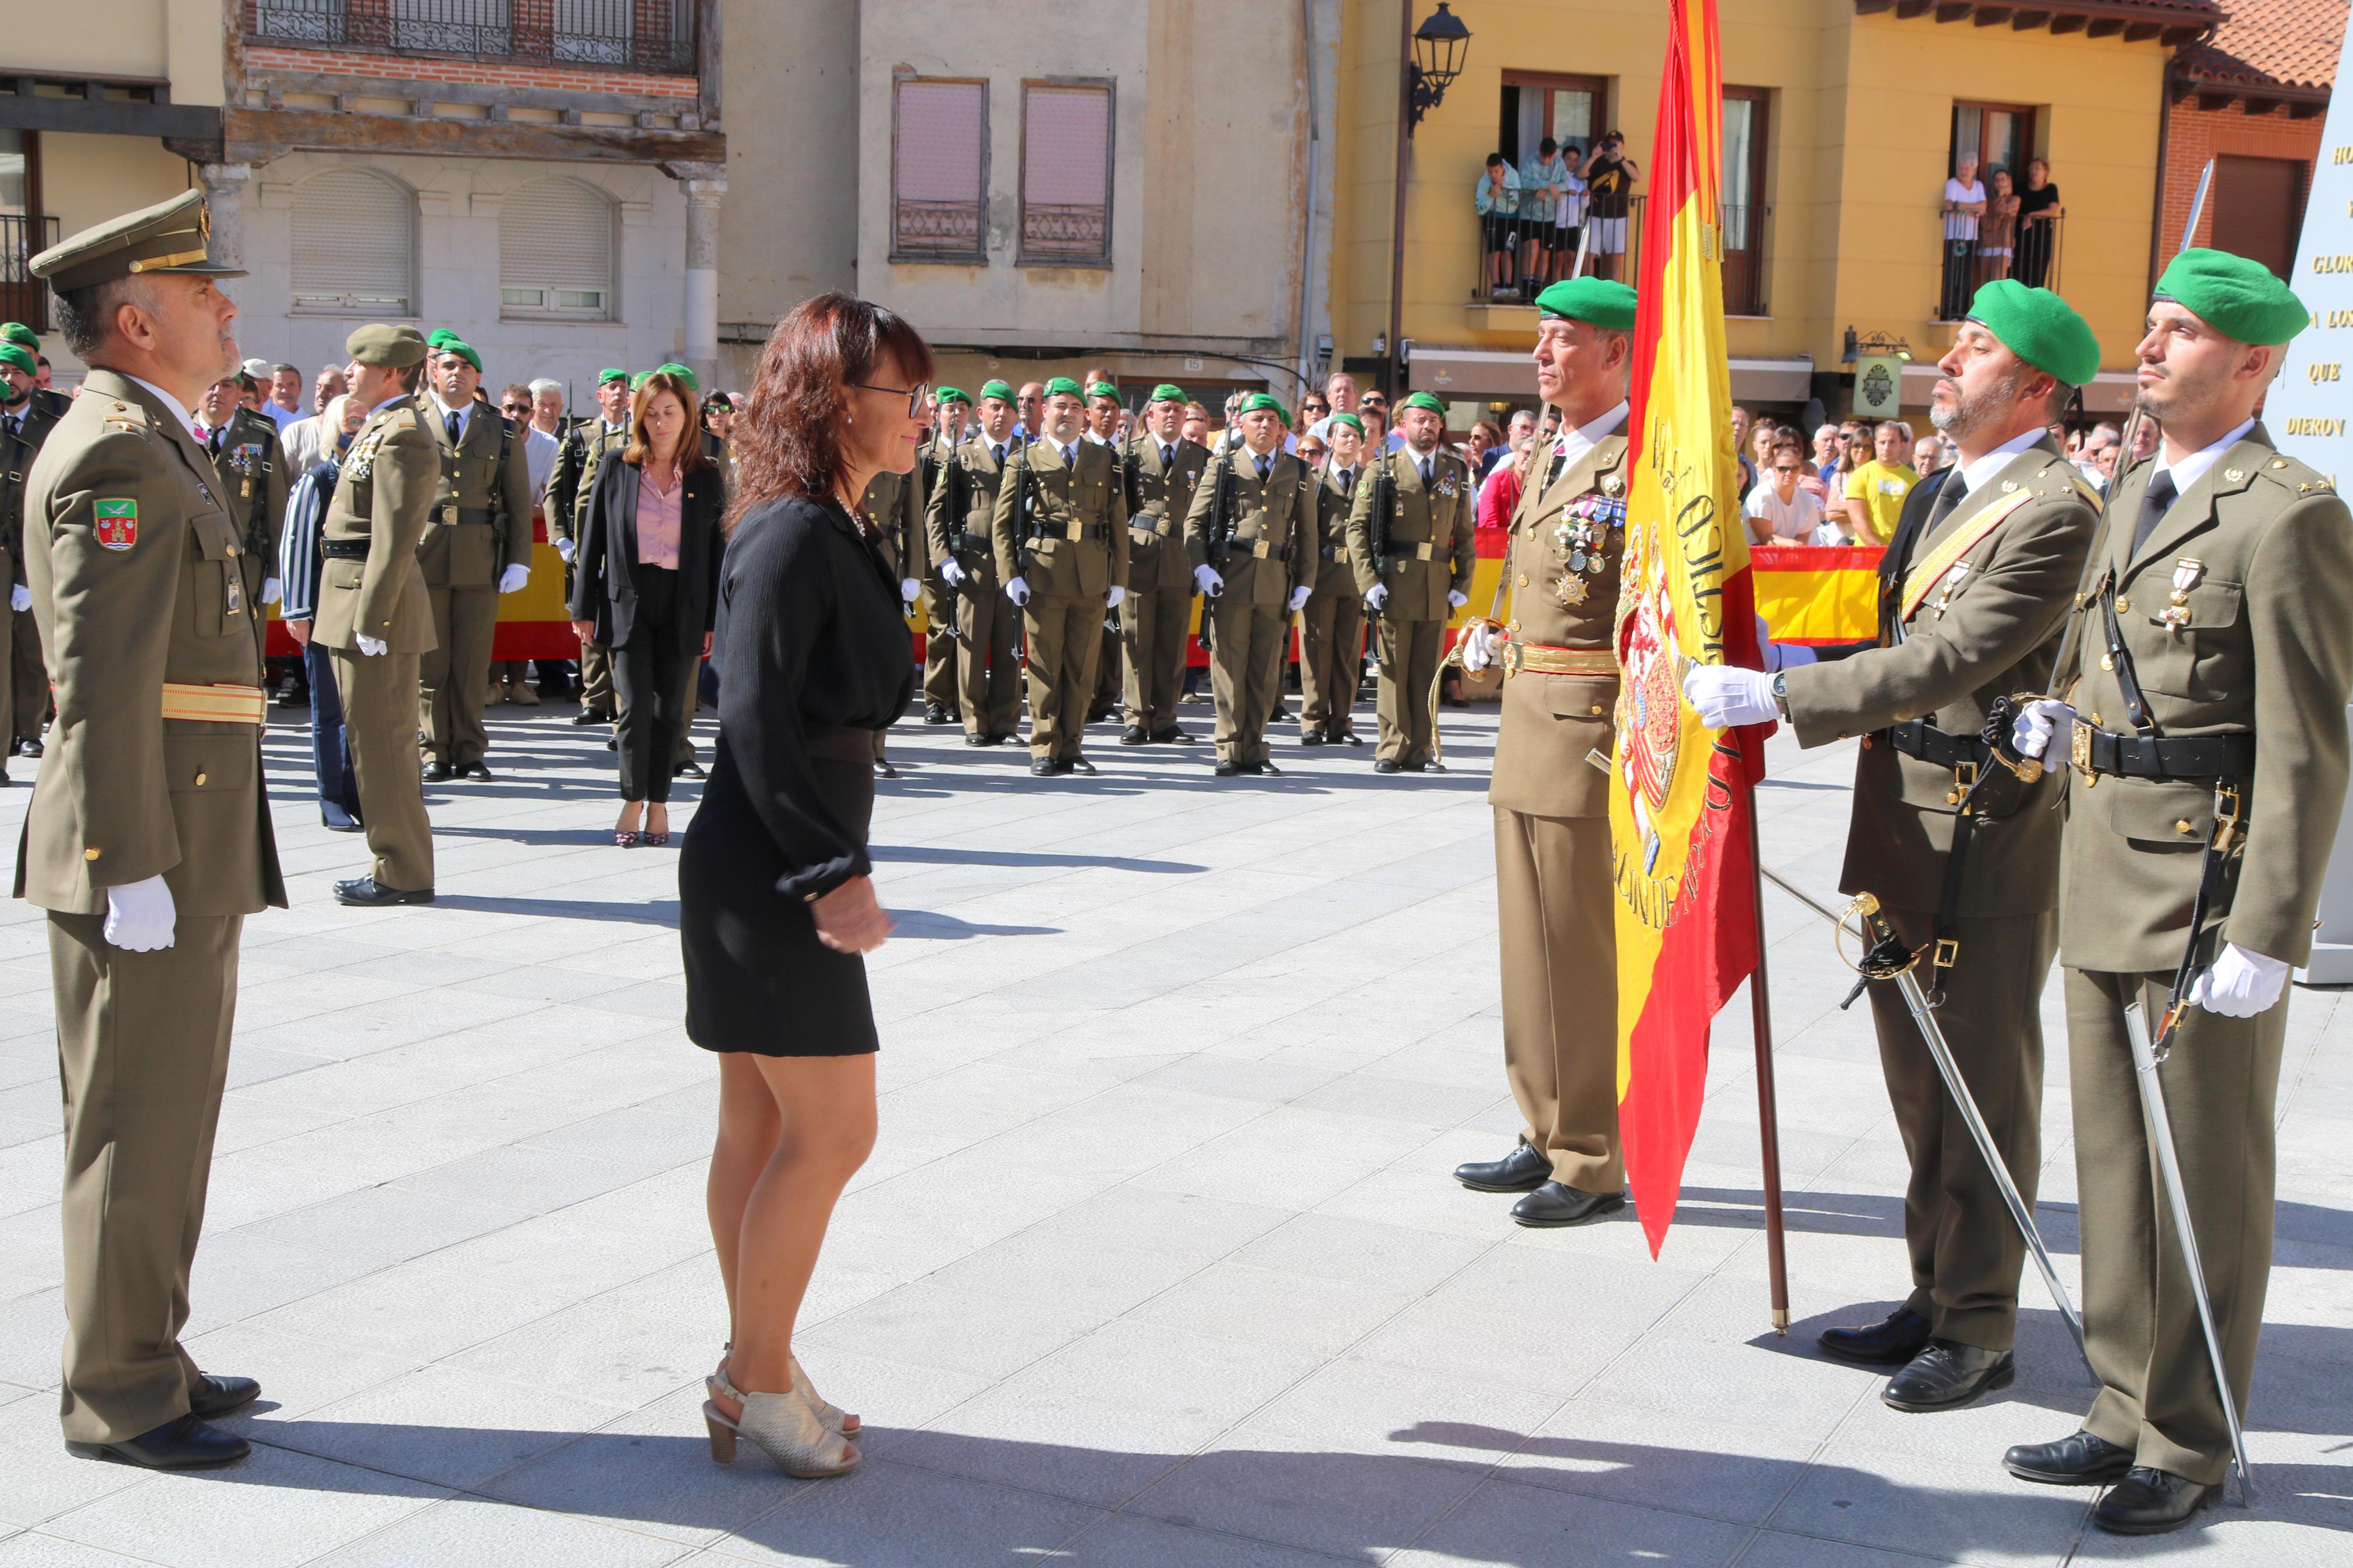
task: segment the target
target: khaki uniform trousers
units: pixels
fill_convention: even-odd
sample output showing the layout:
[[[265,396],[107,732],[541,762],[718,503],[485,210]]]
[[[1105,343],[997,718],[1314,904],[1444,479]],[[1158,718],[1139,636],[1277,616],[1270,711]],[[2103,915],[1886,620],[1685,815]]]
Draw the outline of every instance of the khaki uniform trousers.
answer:
[[[1868,987],[1889,1097],[1911,1167],[1905,1205],[1905,1234],[1914,1285],[1905,1305],[1928,1321],[1931,1335],[1996,1352],[2014,1348],[2020,1277],[2027,1254],[2021,1235],[1894,982],[1874,982]],[[1955,919],[1959,962],[1945,976],[1946,997],[1934,1016],[2024,1202],[2032,1206],[2039,1184],[2044,1051],[2039,1002],[2056,952],[2057,915],[2048,912],[2022,917]],[[1932,913],[1889,910],[1905,944],[1915,949],[1932,940],[1936,919]],[[1925,986],[1932,983],[1925,966],[1915,973]]]
[[[1011,736],[1018,729],[1022,697],[1016,646],[1019,616],[989,574],[967,576],[966,591],[959,592],[953,604],[965,639],[956,647],[959,705],[965,731],[977,735]]]
[[[1552,1179],[1587,1193],[1620,1193],[1626,1181],[1618,1126],[1616,982],[1610,830],[1608,817],[1547,818],[1498,807],[1494,808],[1504,1036],[1507,1079],[1526,1125],[1522,1136],[1552,1163]]]
[[[50,704],[46,668],[38,639],[37,617],[30,612],[18,615],[11,611],[10,637],[12,645],[8,671],[12,690],[10,711],[15,739],[39,740]]]
[[[1117,714],[1123,700],[1124,684],[1124,629],[1128,601],[1124,595],[1121,606],[1115,611],[1106,611],[1098,661],[1096,680],[1091,711],[1103,710],[1110,714]],[[1111,623],[1115,620],[1118,624],[1115,628]]]
[[[950,628],[956,608],[944,584],[934,577],[928,584],[926,654],[922,694],[925,706],[940,706],[955,715],[960,709],[957,672],[957,643]]]
[[[1322,734],[1335,740],[1347,733],[1361,671],[1364,616],[1360,598],[1351,590],[1314,594],[1301,612],[1302,735]]]
[[[1210,668],[1216,716],[1214,735],[1217,759],[1251,766],[1271,759],[1264,732],[1280,697],[1283,658],[1288,643],[1289,622],[1280,605],[1248,605],[1223,597],[1210,601],[1208,613],[1215,617]]]
[[[1378,730],[1377,757],[1407,764],[1432,759],[1432,724],[1430,705],[1430,689],[1436,679],[1443,646],[1445,622],[1437,620],[1398,621],[1383,613],[1375,618],[1375,633],[1380,665],[1377,705]]]
[[[487,746],[483,705],[500,597],[492,585],[461,587],[428,586],[438,647],[419,656],[418,720],[428,755],[455,768],[482,761]]]
[[[617,710],[613,693],[609,650],[599,644],[582,644],[578,655],[582,689],[580,698],[584,711],[611,714]],[[576,575],[570,562],[565,564],[564,594],[566,605],[571,602]]]
[[[415,719],[420,656],[410,654],[362,655],[356,648],[330,649],[367,842],[373,857],[372,875],[380,885],[406,891],[421,891],[434,885],[434,860],[430,824],[424,805]]]
[[[1142,727],[1149,737],[1176,725],[1176,707],[1182,691],[1193,591],[1188,584],[1129,593],[1120,608],[1124,659],[1124,705],[1127,724]]]
[[[0,551],[0,773],[5,773],[7,742],[13,738],[15,704],[13,658],[16,622],[34,619],[29,612],[20,616],[13,609],[13,603],[6,592],[6,553]]]
[[[190,1271],[202,1227],[216,1131],[232,1037],[242,916],[179,916],[173,947],[149,952],[127,952],[104,942],[101,916],[50,912],[49,935],[64,1116],[63,1300],[67,1321],[60,1411],[66,1440],[95,1443],[124,1440],[186,1415],[197,1368],[177,1340],[189,1316]]]
[[[1023,613],[1028,642],[1026,664],[1030,717],[1029,746],[1033,759],[1068,759],[1081,755],[1086,714],[1095,688],[1096,666],[1103,644],[1102,623],[1104,606],[1101,596],[1084,595],[1076,598],[1030,599]]]
[[[2064,975],[2077,1164],[2086,1349],[2102,1385],[2084,1428],[2135,1453],[2135,1462],[2208,1485],[2221,1481],[2230,1458],[2227,1429],[2195,1303],[2151,1151],[2121,1010],[2135,988],[2152,1024],[2165,1006],[2172,974],[2122,975],[2067,970]],[[2158,1070],[2214,1318],[2237,1407],[2246,1409],[2273,1255],[2276,1169],[2274,1110],[2287,1014],[2286,999],[2253,1019],[2229,1018],[2194,1008],[2186,1013]]]

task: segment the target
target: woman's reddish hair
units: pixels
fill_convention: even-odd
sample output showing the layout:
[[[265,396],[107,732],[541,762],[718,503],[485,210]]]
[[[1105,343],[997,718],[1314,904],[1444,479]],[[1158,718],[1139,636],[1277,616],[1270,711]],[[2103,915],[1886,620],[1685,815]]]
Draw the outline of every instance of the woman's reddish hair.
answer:
[[[783,496],[831,499],[841,469],[841,431],[847,413],[842,390],[847,384],[871,380],[878,366],[891,362],[919,385],[932,380],[934,361],[928,344],[907,321],[887,309],[846,292],[828,292],[807,300],[781,319],[762,351],[745,404],[729,435],[735,480],[725,524],[730,531],[744,514]]]

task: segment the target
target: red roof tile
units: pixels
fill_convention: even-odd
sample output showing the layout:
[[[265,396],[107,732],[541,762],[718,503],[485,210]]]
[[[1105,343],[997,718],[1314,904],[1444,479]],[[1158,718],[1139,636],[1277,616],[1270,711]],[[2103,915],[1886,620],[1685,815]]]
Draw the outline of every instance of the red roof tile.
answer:
[[[2220,83],[2326,89],[2333,86],[2339,49],[2347,27],[2348,0],[2225,0],[2227,12],[2211,43],[2185,51],[2180,65],[2191,79]]]

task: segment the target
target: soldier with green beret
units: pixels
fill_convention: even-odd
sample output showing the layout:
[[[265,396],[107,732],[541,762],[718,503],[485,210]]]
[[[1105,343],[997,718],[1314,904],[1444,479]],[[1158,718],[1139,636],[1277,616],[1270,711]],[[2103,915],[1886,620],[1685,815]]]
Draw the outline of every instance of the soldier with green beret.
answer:
[[[974,406],[970,395],[954,386],[940,386],[934,395],[934,423],[923,441],[917,468],[924,510],[921,524],[924,537],[927,569],[923,578],[927,633],[923,682],[924,722],[928,725],[946,725],[959,722],[956,611],[951,586],[941,574],[945,557],[931,544],[931,498],[937,493],[942,477],[963,438],[965,425]]]
[[[957,703],[967,746],[997,746],[1015,738],[1021,705],[1020,674],[1016,654],[1017,608],[1005,600],[997,570],[991,530],[1000,484],[1008,465],[1017,409],[1012,387],[994,378],[982,385],[972,430],[944,457],[936,482],[929,491],[925,519],[929,550],[958,630],[956,641]]]
[[[576,540],[584,523],[596,468],[607,453],[625,447],[629,436],[630,374],[622,368],[605,368],[598,372],[595,394],[599,415],[581,421],[566,433],[543,494],[543,508],[551,542],[565,565],[565,601],[570,602]],[[581,647],[582,711],[571,721],[576,726],[612,722],[616,717],[608,648],[585,642]]]
[[[24,510],[26,579],[59,719],[25,820],[15,892],[46,910],[64,1110],[62,1305],[67,1324],[60,1409],[67,1447],[77,1455],[169,1469],[224,1464],[245,1457],[248,1442],[209,1424],[259,1395],[253,1381],[203,1373],[181,1342],[235,1016],[242,919],[285,901],[263,783],[261,654],[238,558],[243,547],[188,411],[206,387],[237,368],[232,305],[216,283],[242,273],[210,262],[203,194],[194,190],[70,237],[29,262],[53,290],[63,336],[90,374],[26,475]]]
[[[480,355],[470,344],[446,334],[429,360],[430,396],[417,400],[440,455],[441,486],[418,549],[433,615],[435,641],[420,660],[419,715],[427,756],[424,776],[428,783],[466,777],[491,782],[483,710],[501,595],[520,591],[528,582],[532,552],[533,497],[530,489],[525,444],[501,412],[477,396],[482,373]]]
[[[2010,1449],[2005,1463],[2021,1479],[2110,1488],[2092,1512],[2101,1529],[2138,1535],[2179,1528],[2216,1500],[2231,1453],[2224,1397],[2245,1408],[2274,1243],[2275,1115],[2290,970],[2305,962],[2348,782],[2346,706],[2353,675],[2353,518],[2327,477],[2277,451],[2254,414],[2292,337],[2311,321],[2304,303],[2258,262],[2211,249],[2179,254],[2158,279],[2139,354],[2139,408],[2163,424],[2162,446],[2115,482],[2085,613],[2087,656],[2060,671],[2014,731],[2020,751],[2073,768],[2057,928],[2068,1025],[2087,1350],[2101,1387],[2079,1432],[2058,1442]],[[2158,1069],[2231,1388],[2218,1390],[2165,1195],[2158,1190],[2124,1014],[2137,1001],[2156,1035],[2178,994],[2185,1000]]]
[[[33,626],[24,558],[23,509],[26,481],[34,461],[63,415],[40,396],[35,351],[20,341],[33,334],[13,321],[14,333],[0,332],[0,582],[6,584],[5,608],[0,608],[0,739],[16,750],[21,743],[31,755],[40,755],[40,710],[15,715],[14,703],[21,699],[37,710],[46,708],[46,679],[19,699],[12,664],[16,658],[27,656],[36,674],[40,664],[37,637],[26,649],[25,631]],[[18,742],[18,717],[30,741]],[[7,780],[4,763],[0,763],[0,784]]]
[[[1957,452],[1957,464],[1915,489],[1887,551],[1878,644],[1847,658],[1773,671],[1694,666],[1685,690],[1713,725],[1788,720],[1805,747],[1862,736],[1841,889],[1874,894],[1906,942],[1926,954],[1918,971],[1956,1061],[2021,1194],[2031,1205],[2039,1178],[2043,1057],[2039,1005],[2057,943],[2061,783],[2047,772],[2031,783],[1998,763],[1981,736],[1989,705],[2020,691],[2042,691],[2095,525],[2098,502],[2047,432],[2099,370],[2100,347],[2085,321],[2055,293],[2004,279],[1979,289],[1939,367],[1930,419]],[[1953,1409],[2011,1381],[2023,1239],[1894,983],[1870,985],[1884,1078],[1911,1166],[1905,1212],[1912,1289],[1886,1321],[1824,1331],[1821,1348],[1841,1360],[1899,1367],[1881,1398],[1903,1412]],[[1779,649],[1785,666],[1809,654]]]
[[[1183,689],[1195,579],[1185,542],[1187,521],[1210,456],[1207,448],[1180,436],[1187,399],[1181,387],[1162,383],[1153,388],[1137,429],[1132,431],[1121,455],[1128,506],[1129,593],[1119,609],[1124,668],[1123,745],[1184,742],[1192,739],[1176,721],[1176,707]]]
[[[1473,487],[1466,463],[1442,445],[1445,406],[1428,393],[1414,393],[1397,406],[1396,426],[1406,445],[1375,458],[1367,483],[1358,483],[1348,526],[1348,544],[1359,592],[1375,622],[1378,659],[1377,773],[1445,771],[1434,755],[1430,697],[1436,682],[1450,612],[1465,604],[1475,564]]]
[[[40,338],[30,328],[19,322],[0,323],[0,338],[23,348],[32,363],[32,374],[39,375]],[[37,384],[30,394],[35,407],[47,413],[52,421],[61,417],[72,400],[68,395]]]
[[[1270,395],[1256,392],[1244,400],[1236,418],[1240,441],[1210,459],[1187,514],[1184,541],[1196,582],[1209,601],[1203,613],[1214,619],[1210,668],[1216,713],[1217,775],[1277,774],[1264,735],[1280,697],[1290,617],[1305,603],[1318,543],[1312,473],[1295,455],[1280,450],[1286,418],[1281,404]]]
[[[1363,422],[1356,414],[1345,411],[1331,416],[1325,426],[1330,458],[1314,480],[1318,519],[1316,560],[1308,575],[1310,596],[1300,613],[1301,738],[1303,745],[1363,744],[1351,721],[1362,667],[1365,616],[1356,581],[1345,526],[1365,467]]]
[[[1096,683],[1087,715],[1090,722],[1117,715],[1124,689],[1124,649],[1122,626],[1126,606],[1124,601],[1122,608],[1107,615],[1103,624],[1102,644],[1096,665]],[[1087,384],[1086,439],[1115,449],[1119,440],[1119,426],[1125,409],[1115,384],[1099,379]],[[1127,498],[1132,514],[1135,500],[1132,494]]]

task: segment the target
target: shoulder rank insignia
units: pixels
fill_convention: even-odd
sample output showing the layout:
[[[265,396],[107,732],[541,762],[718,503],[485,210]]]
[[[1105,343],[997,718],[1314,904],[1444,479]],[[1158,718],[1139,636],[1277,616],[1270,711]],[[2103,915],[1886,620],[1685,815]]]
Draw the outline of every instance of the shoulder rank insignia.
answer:
[[[102,548],[117,552],[128,551],[135,545],[138,534],[138,511],[135,499],[102,499],[93,501],[94,533]]]

